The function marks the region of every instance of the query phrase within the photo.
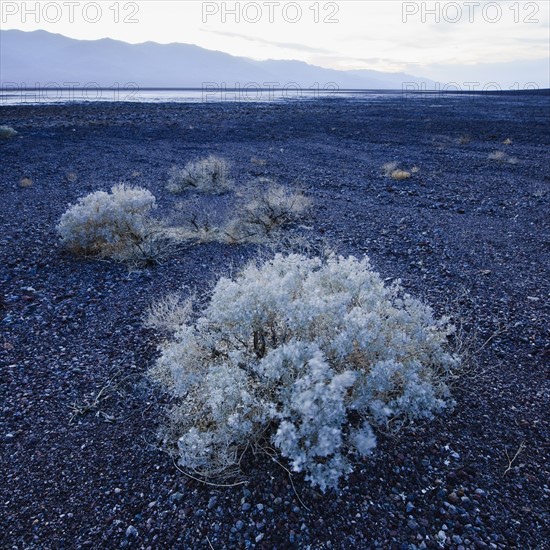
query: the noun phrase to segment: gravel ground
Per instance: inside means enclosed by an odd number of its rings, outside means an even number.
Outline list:
[[[548,414],[549,183],[550,97],[509,97],[387,98],[367,101],[335,100],[273,104],[106,104],[0,107],[0,122],[14,127],[20,135],[1,142],[0,336],[0,548],[354,548],[549,549]],[[304,189],[314,199],[314,214],[298,232],[314,243],[325,238],[343,253],[368,254],[377,270],[390,279],[400,278],[405,289],[458,318],[476,348],[491,338],[457,381],[455,410],[432,421],[411,425],[395,438],[381,435],[375,456],[358,465],[339,493],[320,494],[296,475],[292,485],[285,470],[254,455],[246,458],[244,485],[225,487],[203,485],[178,472],[169,456],[159,450],[155,432],[163,417],[163,400],[143,377],[156,358],[159,336],[142,326],[142,314],[152,300],[185,285],[190,291],[203,292],[230,266],[241,265],[256,252],[253,247],[216,244],[181,245],[172,259],[154,268],[130,272],[121,264],[72,257],[59,248],[53,227],[70,202],[87,193],[124,181],[148,187],[158,198],[161,215],[169,215],[176,199],[165,190],[168,168],[211,152],[231,159],[237,186],[261,174]],[[398,182],[384,175],[381,165],[396,160],[405,168],[420,168],[409,180]],[[488,159],[493,151],[504,151],[504,160]]]

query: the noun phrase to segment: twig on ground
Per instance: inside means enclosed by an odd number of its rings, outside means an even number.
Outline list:
[[[125,376],[117,382],[115,383],[116,378],[122,373],[116,372],[99,391],[91,401],[85,401],[81,404],[74,403],[70,405],[70,409],[73,410],[69,423],[72,423],[75,418],[80,415],[83,415],[94,410],[98,409],[101,403],[107,400],[110,396],[105,394],[109,389],[116,390],[125,381],[129,379],[132,375]],[[98,410],[96,416],[103,416],[106,421],[111,422],[115,420],[115,417]]]
[[[512,468],[514,462],[523,450],[524,450],[525,446],[525,442],[521,442],[516,452],[512,458],[511,459],[506,448],[505,449],[505,453],[508,461],[508,465],[506,469],[503,474],[503,478]]]
[[[246,480],[241,481],[230,484],[220,484],[207,481],[196,477],[183,470],[177,465],[176,461],[172,458],[173,463],[176,469],[183,474],[191,479],[206,485],[223,488],[227,488],[234,487],[242,485],[247,485],[249,482]]]
[[[311,512],[311,510],[303,501],[299,495],[294,485],[292,472],[281,463],[275,457],[272,453],[268,452],[268,448],[260,447],[261,450],[270,457],[273,462],[274,462],[284,470],[287,472],[291,485],[296,496],[301,505],[307,510]]]
[[[101,402],[107,399],[109,397],[103,395],[106,390],[112,385],[112,378],[106,385],[102,387],[91,402],[88,401],[81,405],[74,403],[70,406],[73,412],[69,421],[70,424],[78,415],[82,415],[93,410],[97,408]]]

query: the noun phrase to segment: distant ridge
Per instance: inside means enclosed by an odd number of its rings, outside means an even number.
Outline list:
[[[223,52],[204,49],[195,45],[178,43],[162,44],[151,42],[132,44],[110,39],[78,40],[40,30],[31,32],[5,30],[0,32],[0,84],[4,90],[10,86],[39,87],[47,86],[73,87],[94,85],[105,88],[133,83],[140,88],[204,88],[208,82],[212,89],[223,86],[228,88],[251,87],[275,88],[296,87],[307,89],[334,87],[341,89],[400,89],[404,86],[434,88],[434,81],[401,73],[388,73],[370,70],[341,71],[313,66],[301,61],[285,60],[256,61],[242,57],[236,57]]]

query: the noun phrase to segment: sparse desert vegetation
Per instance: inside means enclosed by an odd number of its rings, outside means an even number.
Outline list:
[[[454,329],[444,320],[436,320],[427,306],[403,294],[397,286],[387,287],[366,260],[332,256],[325,260],[297,255],[279,256],[258,266],[254,261],[233,279],[220,278],[205,309],[192,317],[189,304],[171,296],[153,306],[148,323],[172,334],[172,340],[165,344],[152,374],[176,400],[170,411],[170,425],[166,432],[169,444],[176,449],[181,466],[196,475],[212,478],[235,472],[248,448],[269,458],[274,449],[289,461],[293,472],[305,472],[307,480],[324,491],[338,488],[340,480],[352,471],[351,456],[367,456],[375,446],[375,429],[412,419],[429,418],[444,407],[450,395],[446,383],[458,361],[447,349],[447,338]]]
[[[138,260],[153,261],[157,255],[161,233],[159,225],[150,215],[156,206],[156,198],[146,189],[119,184],[112,187],[111,192],[97,191],[79,199],[76,204],[70,206],[62,216],[56,228],[63,245],[73,253],[87,255],[113,258],[132,262]]]
[[[251,157],[250,162],[255,165],[261,167],[266,166],[267,162],[266,160],[261,158],[255,157]]]
[[[504,152],[499,150],[497,150],[492,152],[488,155],[488,159],[491,160],[506,163],[513,164],[517,164],[518,160],[516,157],[511,157]]]
[[[0,139],[8,139],[13,137],[19,133],[11,127],[4,125],[0,125]]]
[[[224,230],[226,236],[230,242],[237,242],[249,240],[262,241],[271,236],[276,231],[286,226],[305,221],[312,207],[312,201],[301,192],[292,190],[288,187],[278,184],[267,178],[260,178],[241,191],[239,200],[235,209],[236,215],[229,221]]]
[[[175,210],[171,216],[169,233],[173,235],[176,240],[185,241],[189,240],[201,243],[216,241],[223,241],[223,228],[226,223],[226,213],[214,205],[204,204],[194,198],[175,203]]]
[[[168,189],[174,193],[180,193],[186,190],[192,190],[205,193],[216,194],[221,194],[226,192],[231,188],[232,182],[230,178],[230,165],[227,160],[214,155],[211,155],[206,158],[194,161],[188,163],[182,168],[174,166],[170,169],[170,177],[168,185]]]
[[[548,199],[545,162],[550,141],[546,95],[503,95],[465,100],[454,97],[406,102],[393,97],[261,104],[234,102],[176,105],[117,103],[2,106],[3,118],[21,133],[1,146],[0,310],[2,377],[2,463],[0,547],[10,548],[254,548],[414,548],[538,548],[546,538],[547,393],[548,259],[541,240],[547,229]],[[174,160],[195,161],[211,150],[231,164],[231,187],[221,193],[186,185],[176,196],[166,189],[167,173]],[[161,262],[126,259],[146,243],[170,245]],[[248,227],[250,234],[227,236],[229,222]],[[401,185],[391,180],[394,169],[412,173]],[[118,181],[131,181],[139,187],[107,191]],[[455,355],[464,340],[470,344],[466,362]],[[456,142],[466,132],[476,137],[470,147]],[[497,148],[506,153],[504,161],[487,159]],[[386,173],[380,166],[392,159],[400,160]],[[24,177],[35,181],[22,190],[19,183]]]
[[[506,158],[506,154],[502,151],[498,151],[498,150],[489,154],[488,157],[489,160],[504,161]]]
[[[76,183],[78,179],[78,175],[74,172],[70,171],[65,175],[65,179],[67,183]]]
[[[395,180],[400,181],[408,179],[411,177],[412,170],[410,171],[399,168],[399,162],[394,161],[383,164],[382,168],[386,176],[390,177]],[[415,173],[419,170],[415,170],[414,174]]]
[[[194,198],[178,202],[175,206],[176,211],[172,217],[170,232],[176,239],[191,240],[202,243],[215,241],[233,244],[250,242],[257,243],[265,243],[271,239],[277,238],[279,230],[305,221],[312,209],[312,201],[301,191],[293,190],[288,186],[278,184],[267,178],[257,178],[240,188],[236,194],[228,195],[224,203],[206,204]]]

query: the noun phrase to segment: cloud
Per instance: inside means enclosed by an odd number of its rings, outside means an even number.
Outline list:
[[[431,63],[424,64],[421,69],[425,76],[441,82],[458,82],[465,89],[467,89],[466,82],[475,82],[479,84],[475,89],[482,90],[483,86],[498,83],[502,89],[517,89],[531,88],[534,82],[539,88],[550,88],[550,75],[548,71],[548,58],[540,58],[538,59],[520,59],[513,61],[490,63],[479,63],[467,65],[457,59],[445,64]]]
[[[370,70],[396,72],[401,72],[407,67],[413,66],[417,63],[405,62],[401,60],[393,58],[379,57],[365,58],[348,56],[335,54],[333,55],[325,55],[313,56],[311,60],[311,64],[322,66],[326,68],[334,68],[338,70]]]
[[[272,41],[256,37],[243,35],[238,33],[208,29],[202,29],[200,30],[215,34],[248,41],[260,44],[299,51],[317,54],[333,54],[334,52],[330,50],[308,46],[304,44]]]

